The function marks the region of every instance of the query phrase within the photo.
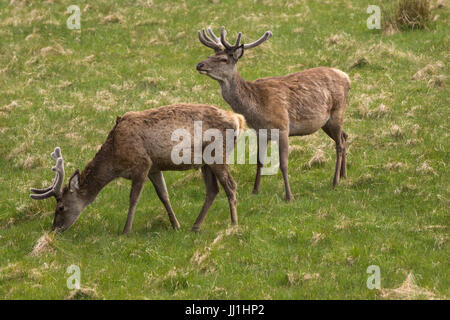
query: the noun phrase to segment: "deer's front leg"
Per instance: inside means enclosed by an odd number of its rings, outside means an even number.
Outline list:
[[[123,234],[128,234],[131,230],[133,220],[136,207],[137,204],[145,183],[148,171],[143,174],[138,175],[133,177],[132,180],[132,185],[130,195],[130,199],[128,215],[125,226],[123,230]]]
[[[280,169],[282,173],[285,185],[286,201],[290,202],[294,199],[290,189],[290,187],[288,179],[288,166],[289,144],[289,139],[288,132],[286,131],[280,131],[279,136],[279,153],[280,165]]]

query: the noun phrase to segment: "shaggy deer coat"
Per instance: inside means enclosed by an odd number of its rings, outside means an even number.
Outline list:
[[[172,141],[172,133],[178,129],[186,129],[193,137],[194,131],[194,121],[202,121],[202,133],[209,128],[218,129],[224,138],[228,129],[234,130],[238,135],[245,126],[245,119],[241,116],[209,105],[187,104],[176,104],[149,110],[126,113],[122,118],[118,117],[114,126],[101,148],[81,173],[77,169],[66,187],[61,188],[64,178],[64,167],[60,148],[56,148],[52,156],[58,162],[53,169],[57,173],[52,187],[43,190],[33,189],[31,197],[38,200],[54,196],[57,201],[53,229],[62,231],[70,227],[89,204],[94,201],[99,192],[110,182],[119,177],[132,180],[128,217],[123,232],[128,233],[131,229],[135,209],[147,177],[151,180],[158,196],[164,205],[173,228],[178,229],[180,225],[172,209],[162,171],[171,170],[186,170],[200,167],[206,187],[206,198],[200,213],[193,227],[193,231],[198,231],[211,205],[219,191],[218,180],[223,187],[228,198],[232,223],[237,225],[236,198],[236,184],[229,172],[224,153],[223,162],[207,164],[203,161],[199,164],[173,164],[171,153],[178,141]],[[209,143],[202,141],[202,155],[203,150]],[[191,150],[194,151],[194,139],[191,139]],[[225,138],[223,141],[225,150]]]
[[[226,33],[223,26],[219,39],[208,27],[209,38],[204,30],[198,32],[199,39],[206,46],[214,49],[215,54],[198,64],[197,69],[200,73],[205,74],[218,81],[220,85],[222,96],[235,112],[243,115],[250,126],[255,129],[258,135],[258,129],[279,129],[279,145],[280,167],[284,179],[286,195],[288,202],[293,199],[288,180],[288,168],[289,136],[300,136],[312,134],[321,128],[335,141],[337,158],[333,184],[333,188],[337,185],[341,176],[346,178],[346,143],[347,135],[342,129],[350,85],[350,80],[347,74],[335,68],[318,67],[283,76],[258,79],[254,81],[246,81],[239,74],[236,67],[236,63],[243,55],[245,50],[255,47],[271,37],[272,33],[268,31],[258,40],[249,44],[240,44],[241,34],[239,32],[235,45],[230,45],[225,38]],[[260,183],[261,169],[263,165],[265,153],[265,147],[258,143],[258,149],[264,148],[263,152],[258,151],[257,170],[253,192],[257,194]]]

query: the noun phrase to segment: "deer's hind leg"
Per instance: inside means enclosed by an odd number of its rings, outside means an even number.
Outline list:
[[[291,192],[291,191],[288,179],[288,167],[289,145],[289,137],[287,132],[280,131],[279,140],[279,151],[280,169],[282,173],[284,181],[285,187],[285,200],[289,202],[293,200],[294,198]]]
[[[219,187],[217,181],[217,179],[209,166],[205,165],[201,169],[203,177],[205,183],[206,193],[206,197],[203,205],[199,215],[196,220],[191,230],[195,232],[199,231],[200,227],[204,220],[209,209],[216,197],[219,192]]]
[[[347,167],[346,162],[347,164],[346,157],[347,153],[346,151],[347,143],[347,139],[348,135],[342,130],[342,135],[343,151],[341,169],[340,174],[341,178],[344,178],[344,180],[347,176]]]
[[[180,228],[180,225],[171,206],[167,189],[163,174],[160,170],[156,172],[149,172],[148,176],[152,183],[159,198],[163,204],[168,214],[172,227],[177,230]]]
[[[342,165],[346,166],[343,160],[345,152],[345,140],[343,137],[342,125],[340,121],[330,118],[327,122],[322,128],[324,132],[334,140],[336,144],[336,164],[334,177],[333,182],[333,188],[335,188],[339,182],[342,170]],[[346,175],[346,171],[344,168],[344,172]]]

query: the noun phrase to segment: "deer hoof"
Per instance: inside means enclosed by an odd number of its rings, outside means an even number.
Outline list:
[[[292,202],[294,199],[295,198],[291,195],[287,195],[285,199],[286,202]]]
[[[180,229],[180,225],[178,222],[174,224],[172,224],[173,229],[177,231],[178,230]]]

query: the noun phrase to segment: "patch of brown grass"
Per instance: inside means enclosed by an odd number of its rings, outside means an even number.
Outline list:
[[[318,244],[319,242],[325,238],[325,235],[321,233],[319,233],[313,232],[313,237],[312,235],[311,242],[312,246],[314,246]]]
[[[32,250],[31,255],[35,256],[39,256],[45,253],[50,253],[54,252],[54,249],[52,244],[54,240],[54,233],[50,234],[46,232],[39,238]]]
[[[437,174],[435,170],[429,165],[427,161],[424,161],[420,167],[417,167],[416,171],[419,173],[424,174],[432,174],[436,176],[437,176]]]
[[[302,273],[302,274],[295,272],[287,272],[286,274],[287,282],[289,286],[295,286],[299,285],[304,281],[312,280],[316,280],[319,279],[320,275],[319,273]]]
[[[76,289],[71,291],[67,297],[66,296],[65,300],[85,300],[98,299],[98,295],[95,289],[91,288],[79,288],[81,289]]]
[[[397,5],[396,18],[396,23],[399,28],[413,29],[424,29],[429,21],[431,16],[430,5],[430,0],[399,0]]]
[[[427,86],[430,88],[441,88],[446,87],[447,77],[446,75],[435,75],[431,77],[432,78],[428,81]]]
[[[437,299],[436,294],[429,290],[418,286],[415,281],[415,276],[410,272],[407,277],[400,287],[392,289],[381,289],[381,297],[387,299],[392,299],[399,300],[397,299],[407,300],[411,300],[423,297],[426,299],[433,300]]]
[[[397,0],[395,7],[391,14],[385,9],[384,29],[384,33],[389,35],[395,33],[400,30],[410,30],[425,29],[431,18],[431,7],[430,0]]]
[[[121,15],[117,14],[112,14],[104,17],[101,17],[101,24],[107,24],[122,23],[124,22],[124,18]]]
[[[11,263],[6,266],[1,268],[0,269],[0,280],[5,281],[12,280],[20,278],[24,278],[28,276],[26,272],[22,266],[16,263]]]
[[[319,149],[317,149],[315,153],[306,165],[307,168],[311,168],[315,166],[320,166],[326,163],[328,159],[327,159],[323,150]]]
[[[397,137],[397,138],[402,136],[403,135],[403,131],[402,130],[398,125],[395,124],[391,126],[390,131],[390,135],[393,137]]]
[[[437,61],[436,63],[432,64],[428,64],[424,67],[417,71],[412,77],[413,80],[418,80],[416,81],[425,80],[436,74],[440,69],[444,68],[444,63],[440,62],[442,61]]]
[[[205,260],[209,257],[210,254],[212,249],[225,237],[223,236],[229,236],[238,232],[238,226],[231,226],[226,229],[219,232],[216,237],[209,246],[206,246],[205,248],[195,251],[190,261],[194,264],[201,266]]]

